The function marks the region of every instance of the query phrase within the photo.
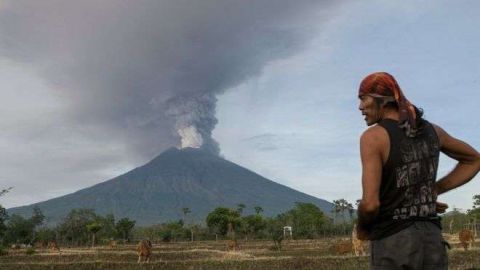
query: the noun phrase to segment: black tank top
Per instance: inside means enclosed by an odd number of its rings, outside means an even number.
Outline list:
[[[375,240],[383,238],[405,229],[415,221],[422,220],[431,221],[441,228],[440,220],[436,212],[436,197],[434,191],[440,150],[438,137],[432,125],[424,119],[422,132],[414,138],[407,137],[396,121],[391,119],[384,119],[378,124],[388,131],[390,142],[390,151],[387,162],[383,166],[379,198],[380,202],[379,213],[372,228],[370,239]]]

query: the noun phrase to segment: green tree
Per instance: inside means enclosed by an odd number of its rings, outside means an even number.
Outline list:
[[[184,223],[186,223],[186,219],[188,214],[192,212],[191,211],[188,207],[184,207],[183,209],[182,207],[182,211],[184,220],[183,219]]]
[[[32,223],[35,227],[41,225],[45,219],[45,217],[41,210],[38,206],[34,206],[32,211],[32,215],[30,219]]]
[[[36,240],[36,228],[42,224],[44,219],[44,216],[39,207],[35,206],[33,209],[32,216],[28,219],[25,218],[19,215],[14,215],[11,217],[7,227],[6,226],[7,234],[7,242],[12,243],[29,244],[33,244]]]
[[[469,218],[466,214],[459,211],[459,209],[454,207],[453,210],[446,213],[442,215],[442,226],[448,233],[452,234],[456,233],[462,229],[463,229],[463,225],[469,222]]]
[[[480,194],[473,196],[473,204],[472,209],[467,210],[467,212],[468,216],[472,219],[476,219],[476,222],[480,222]]]
[[[5,235],[5,242],[9,244],[13,243],[24,244],[28,244],[33,242],[34,233],[34,226],[31,220],[25,218],[19,215],[15,214],[10,217],[7,225],[7,229]]]
[[[95,245],[96,241],[96,236],[99,231],[103,228],[103,224],[97,221],[92,221],[92,222],[86,225],[87,229],[92,235],[92,249]]]
[[[97,222],[102,224],[103,226],[101,230],[97,235],[98,240],[101,240],[105,242],[108,242],[108,240],[111,240],[117,237],[118,234],[116,230],[116,226],[115,219],[114,215],[110,213],[105,216],[98,216],[96,220]]]
[[[278,215],[277,218],[268,218],[266,221],[266,227],[267,233],[269,237],[274,243],[274,249],[277,250],[281,250],[282,248],[282,242],[284,238],[284,235],[283,228],[285,225],[284,221]]]
[[[33,232],[32,241],[36,241],[36,231],[39,226],[42,225],[45,218],[45,217],[41,210],[38,206],[34,206],[30,220],[33,226]],[[32,242],[31,244],[33,244]]]
[[[347,209],[350,219],[351,222],[353,222],[353,218],[354,220],[353,216],[355,212],[355,210],[352,204],[350,203],[347,204]]]
[[[241,203],[237,205],[237,211],[241,217],[241,214],[242,216],[243,211],[246,207],[246,205],[242,203]]]
[[[258,215],[259,215],[263,212],[263,208],[259,206],[255,206],[254,209],[255,213]]]
[[[224,236],[228,233],[234,233],[236,228],[240,227],[241,221],[239,212],[228,208],[222,207],[218,207],[207,215],[206,221],[208,228],[216,234],[219,234]]]
[[[45,245],[51,241],[56,240],[57,233],[55,229],[44,227],[39,229],[36,232],[36,242],[39,242],[44,244]]]
[[[333,225],[337,224],[336,223],[336,218],[338,214],[339,213],[341,212],[341,208],[340,201],[338,200],[333,200],[333,206],[331,210],[331,212],[333,216]]]
[[[124,240],[124,243],[128,241],[129,241],[129,237],[134,227],[136,222],[133,220],[128,219],[130,218],[122,218],[117,222],[116,227],[117,232],[121,235],[123,240]]]
[[[178,238],[185,234],[186,231],[188,234],[188,230],[184,229],[183,227],[183,223],[180,219],[180,221],[177,221],[165,223],[161,225],[160,236],[161,240],[165,242],[169,242],[171,241],[176,242]]]
[[[266,223],[262,216],[257,214],[258,215],[250,215],[243,217],[242,218],[243,229],[246,237],[248,240],[248,237],[252,237],[253,235],[257,235],[258,233],[266,228]]]
[[[0,206],[0,250],[4,243],[4,238],[7,228],[6,223],[5,225],[6,220],[7,222],[8,216],[6,209],[1,205]],[[0,190],[0,197],[4,195],[9,192],[12,188],[12,187],[9,188]]]
[[[0,205],[0,249],[4,244],[4,239],[6,230],[7,232],[7,227],[5,223],[7,221],[8,217],[8,215],[6,209]]]
[[[302,238],[313,238],[316,236],[320,235],[322,226],[325,222],[325,217],[322,211],[315,205],[311,203],[305,203],[297,202],[294,208],[283,214],[280,214],[277,218],[283,221],[285,226],[289,225],[293,227],[293,232],[294,236]]]
[[[477,237],[478,232],[477,229],[477,224],[479,224],[480,222],[480,194],[478,194],[473,196],[473,205],[472,209],[468,210],[467,213],[471,223],[474,230],[474,237]]]
[[[473,198],[474,202],[473,203],[473,208],[476,208],[480,207],[480,194],[476,194],[478,195],[474,195]]]
[[[349,207],[350,204],[343,198],[338,200],[339,208],[341,215],[343,223],[345,223],[345,212],[348,211]]]
[[[194,240],[194,232],[192,224],[188,224],[187,221],[187,215],[192,212],[191,211],[188,207],[183,207],[182,210],[184,217],[184,224],[186,224],[190,231],[190,239],[192,243]]]
[[[97,216],[93,209],[72,209],[58,226],[58,230],[61,236],[63,242],[68,242],[72,245],[76,245],[76,246],[90,242],[90,233],[87,228],[87,224],[89,224],[97,220]]]
[[[346,200],[342,198],[343,199],[334,200],[334,209],[333,207],[332,211],[334,214],[334,226],[337,222],[337,215],[340,214],[341,219],[342,217],[341,229],[344,234],[346,233],[346,221],[345,216],[346,218],[346,212],[350,215],[351,219],[353,218],[353,214],[354,210],[352,204],[350,203]]]

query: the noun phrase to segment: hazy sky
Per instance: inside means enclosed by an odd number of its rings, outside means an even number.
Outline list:
[[[104,1],[17,0],[0,2],[0,130],[0,187],[15,187],[0,202],[7,207],[29,204],[66,194],[109,179],[144,163],[171,146],[205,144],[205,148],[279,183],[327,200],[344,198],[352,202],[361,197],[358,137],[366,127],[358,108],[357,91],[361,79],[371,72],[386,71],[394,75],[408,98],[424,110],[427,119],[442,126],[446,131],[480,149],[480,91],[479,36],[480,20],[475,12],[480,8],[478,1],[371,1],[367,7],[358,1],[233,1],[216,0],[194,1]],[[466,186],[441,196],[441,200],[462,209],[471,208],[473,194],[480,193],[479,176]],[[439,177],[448,172],[455,164],[443,156],[440,162]]]

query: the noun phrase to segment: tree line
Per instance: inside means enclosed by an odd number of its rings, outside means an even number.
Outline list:
[[[217,207],[205,217],[205,222],[201,224],[192,220],[191,215],[192,211],[187,206],[181,209],[182,218],[164,223],[140,227],[136,225],[136,221],[128,218],[123,218],[116,220],[113,214],[99,215],[92,209],[72,209],[61,222],[54,227],[47,227],[44,222],[45,218],[40,208],[34,206],[31,217],[27,218],[14,214],[9,216],[6,210],[0,204],[0,248],[14,244],[32,245],[46,245],[49,241],[54,241],[63,246],[81,246],[101,244],[106,244],[111,241],[117,241],[125,243],[147,238],[156,242],[160,241],[168,242],[230,239],[271,239],[279,249],[284,238],[299,239],[311,239],[327,237],[334,235],[349,235],[355,221],[355,210],[352,204],[344,199],[333,200],[331,217],[322,212],[317,206],[311,203],[296,202],[292,209],[272,217],[265,217],[261,206],[252,206],[253,214],[245,215],[246,205],[242,203],[233,208],[229,207]],[[480,221],[480,194],[474,196],[473,208],[464,213],[455,208],[442,217],[443,227],[446,232],[455,233],[462,229],[465,224],[474,220]],[[0,196],[7,193],[9,189],[0,190]],[[292,227],[290,232],[287,227]]]
[[[289,226],[293,228],[291,237],[288,231],[287,236],[296,239],[316,238],[328,235],[342,233],[346,225],[341,223],[334,224],[333,219],[324,214],[315,204],[297,202],[293,208],[274,217],[264,217],[262,206],[253,206],[254,214],[244,215],[245,204],[238,204],[237,208],[218,207],[207,215],[204,223],[197,223],[190,218],[191,210],[187,207],[182,208],[182,218],[164,223],[140,227],[136,226],[136,221],[128,218],[116,220],[113,214],[99,215],[92,209],[72,209],[61,222],[54,227],[47,227],[45,223],[45,217],[40,208],[34,207],[31,216],[27,218],[16,214],[9,216],[5,209],[0,206],[0,246],[4,247],[16,244],[46,246],[50,241],[55,241],[62,246],[83,246],[101,244],[106,244],[113,240],[125,243],[147,238],[153,241],[160,241],[167,242],[230,239],[232,238],[249,240],[254,239],[271,239],[279,244],[284,237],[284,226]]]

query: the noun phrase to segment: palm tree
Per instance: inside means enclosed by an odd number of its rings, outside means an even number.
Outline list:
[[[86,225],[87,226],[87,230],[92,233],[92,248],[94,248],[96,240],[96,236],[97,232],[101,230],[103,227],[104,226],[100,223],[95,221],[91,223]]]
[[[338,200],[333,200],[333,207],[331,211],[333,215],[333,225],[337,224],[336,223],[336,217],[339,212],[341,212],[341,208],[340,201]]]
[[[241,203],[237,205],[237,211],[241,216],[243,212],[243,211],[246,207],[246,205],[242,203]]]
[[[183,209],[182,207],[183,217],[184,217],[183,222],[185,225],[186,221],[187,214],[191,213],[191,211],[188,207],[184,207]]]
[[[353,214],[355,210],[352,204],[351,203],[347,203],[347,209],[350,217],[350,221],[353,222]]]
[[[259,206],[255,206],[254,209],[256,214],[259,215],[262,211],[263,213],[263,208]]]

